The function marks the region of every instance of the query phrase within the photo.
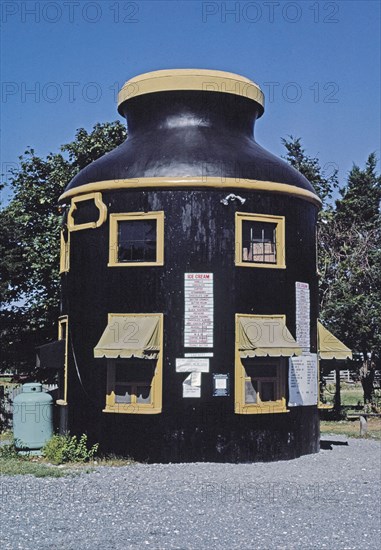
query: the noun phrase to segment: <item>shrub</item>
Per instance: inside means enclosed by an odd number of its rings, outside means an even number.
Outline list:
[[[99,443],[95,444],[90,448],[88,448],[87,435],[83,434],[78,441],[77,436],[72,436],[68,435],[54,435],[45,445],[42,450],[44,457],[54,464],[60,464],[68,462],[86,462],[93,460],[98,449]]]
[[[5,459],[18,458],[19,456],[16,449],[15,442],[16,441],[12,441],[12,442],[4,444],[0,446],[0,459]]]

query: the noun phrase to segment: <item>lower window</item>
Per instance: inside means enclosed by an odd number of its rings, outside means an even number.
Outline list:
[[[238,379],[236,379],[238,399],[236,399],[236,412],[245,414],[250,413],[256,414],[265,413],[286,412],[286,381],[287,359],[283,358],[252,358],[248,359],[240,359],[238,367]]]
[[[114,412],[143,414],[145,413],[152,414],[161,412],[161,364],[159,364],[159,359],[151,360],[130,358],[132,359],[107,359],[107,391],[105,412]]]

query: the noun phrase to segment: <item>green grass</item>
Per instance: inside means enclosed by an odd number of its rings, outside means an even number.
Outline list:
[[[57,467],[49,466],[27,458],[20,458],[10,457],[6,458],[0,457],[0,476],[5,475],[9,476],[20,475],[32,475],[36,477],[52,477],[56,478],[75,474],[74,470],[68,468],[63,469]]]
[[[342,406],[357,406],[360,402],[360,406],[364,404],[363,397],[363,392],[361,384],[353,386],[354,385],[348,385],[344,383],[341,383],[341,402]],[[327,403],[333,403],[335,392],[335,388],[334,384],[329,384],[326,388],[323,395]]]
[[[69,463],[59,466],[47,464],[43,457],[24,457],[12,455],[13,456],[0,456],[0,476],[5,475],[11,476],[18,475],[25,475],[29,474],[38,477],[62,477],[70,475],[77,475],[81,473],[88,473],[92,472],[99,466],[107,466],[116,467],[129,466],[135,464],[134,460],[115,456],[111,456],[100,458],[89,464]]]
[[[321,434],[342,435],[352,438],[360,438],[359,419],[355,419],[353,420],[331,421],[320,421],[320,428]],[[368,418],[368,423],[367,421],[368,429],[367,434],[360,437],[366,439],[381,440],[381,418]]]
[[[11,431],[10,430],[0,433],[0,442],[5,441],[9,441],[13,439],[13,435]]]
[[[45,456],[20,455],[16,452],[14,444],[13,435],[11,432],[4,432],[0,436],[2,443],[0,446],[0,476],[5,475],[9,476],[20,475],[32,475],[36,477],[52,477],[56,478],[71,475],[76,475],[82,473],[90,473],[98,466],[110,466],[114,467],[129,466],[135,463],[132,459],[120,457],[115,455],[109,455],[98,457],[85,463],[83,462],[68,462],[63,465],[59,465],[51,464]]]

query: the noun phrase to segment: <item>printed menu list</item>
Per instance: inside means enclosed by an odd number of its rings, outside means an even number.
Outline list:
[[[184,341],[184,346],[194,348],[208,348],[213,347],[213,316],[214,312],[213,293],[213,273],[185,273],[184,279],[185,291],[185,318]]]
[[[302,351],[308,353],[310,350],[310,297],[309,284],[302,282],[296,282],[296,338],[297,342],[302,349]]]
[[[290,359],[289,378],[289,401],[288,406],[309,406],[317,404],[318,393],[317,360],[317,355],[315,354],[303,355],[305,356],[293,357]]]

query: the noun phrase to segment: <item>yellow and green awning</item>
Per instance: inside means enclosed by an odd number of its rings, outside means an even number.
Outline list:
[[[352,351],[346,346],[336,337],[329,331],[318,321],[318,351],[320,359],[325,360],[337,359],[339,360],[352,359]]]
[[[287,357],[295,355],[301,355],[302,351],[288,329],[282,315],[277,316],[237,315],[237,340],[238,350],[241,358],[250,357],[265,357],[263,356],[278,357],[282,356]]]
[[[98,343],[94,349],[94,357],[99,358],[103,357],[110,358],[129,358],[133,357],[149,359],[156,358],[161,346],[161,314],[134,315],[124,314],[109,314],[108,323]]]

